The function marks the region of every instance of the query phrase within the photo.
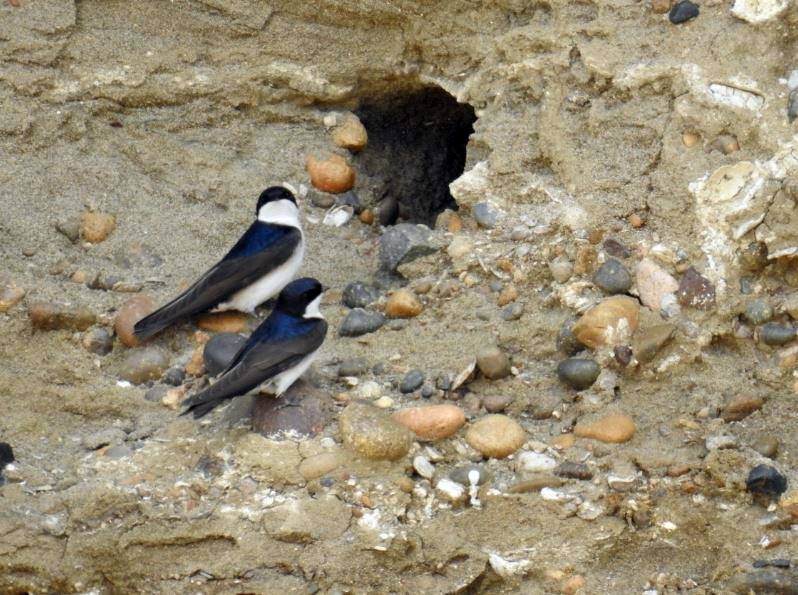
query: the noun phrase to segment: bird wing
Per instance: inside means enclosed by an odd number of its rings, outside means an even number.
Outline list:
[[[201,417],[224,401],[246,393],[275,376],[299,363],[303,358],[320,347],[326,334],[328,324],[323,320],[318,318],[307,331],[299,335],[276,341],[258,340],[253,336],[241,349],[228,367],[214,384],[207,389],[190,397],[184,404],[188,407],[182,414],[193,413],[195,418]]]
[[[147,339],[178,320],[213,308],[233,294],[253,283],[279,266],[289,259],[301,241],[302,235],[300,230],[292,227],[271,225],[255,222],[224,258],[210,269],[188,289],[170,302],[138,322],[134,328],[135,336],[141,340]]]

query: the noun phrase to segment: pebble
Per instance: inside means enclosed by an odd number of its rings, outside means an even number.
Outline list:
[[[366,147],[368,140],[367,132],[364,126],[358,117],[354,114],[350,112],[343,115],[339,122],[332,131],[332,140],[338,146],[353,151],[359,151]]]
[[[755,300],[745,307],[745,314],[743,315],[747,321],[755,326],[762,324],[764,324],[773,317],[773,308],[764,300]]]
[[[610,414],[596,421],[587,423],[578,423],[574,429],[574,434],[579,437],[589,438],[608,443],[621,443],[629,441],[634,435],[636,428],[633,419],[625,414]]]
[[[358,398],[370,400],[374,400],[380,397],[381,389],[380,384],[372,380],[365,381],[357,389]]]
[[[584,275],[592,273],[595,268],[597,260],[597,253],[595,247],[591,245],[584,244],[577,246],[576,257],[575,255],[573,270],[576,275]]]
[[[202,354],[204,367],[209,376],[215,376],[225,370],[234,357],[247,340],[243,335],[232,333],[218,333],[209,339],[205,345]]]
[[[510,361],[506,354],[497,346],[490,346],[482,349],[477,355],[476,360],[476,364],[479,369],[486,378],[494,380],[503,378],[511,374],[511,369]]]
[[[787,487],[787,478],[772,466],[763,464],[755,467],[750,471],[746,480],[746,490],[751,493],[777,497],[786,491]]]
[[[678,282],[666,271],[649,259],[643,259],[638,264],[636,268],[636,275],[637,287],[640,300],[643,304],[657,312],[661,311],[663,299],[667,295],[676,292],[679,287]]]
[[[423,256],[429,255],[437,252],[439,246],[431,230],[422,224],[401,223],[388,228],[382,235],[380,239],[379,261],[381,269],[387,272],[395,272],[398,266]]]
[[[252,430],[266,437],[300,436],[316,436],[332,419],[333,409],[328,395],[304,381],[299,380],[278,398],[267,396],[256,396],[252,410]],[[238,399],[234,401],[245,402]]]
[[[564,283],[568,281],[573,274],[574,270],[573,264],[571,262],[565,255],[561,255],[550,262],[548,266],[554,280],[560,283]]]
[[[322,477],[333,471],[342,465],[344,461],[342,454],[337,452],[324,452],[305,458],[299,465],[298,469],[300,474],[308,481]]]
[[[641,362],[645,363],[653,360],[661,348],[668,342],[675,332],[675,326],[666,323],[657,325],[640,330],[635,337],[632,347],[635,357]]]
[[[516,465],[517,470],[535,473],[539,473],[554,470],[557,466],[556,460],[544,454],[531,451],[523,451],[517,454]]]
[[[211,332],[240,333],[245,332],[249,330],[249,316],[243,312],[229,311],[214,313],[206,313],[198,317],[196,324],[199,329]]]
[[[118,428],[109,428],[86,435],[80,440],[83,447],[89,450],[96,450],[104,446],[122,443],[126,439],[127,435],[124,431]]]
[[[355,337],[374,332],[384,325],[386,321],[385,317],[382,313],[366,310],[362,308],[354,308],[349,312],[339,328],[338,332],[340,336]]]
[[[119,376],[123,379],[135,384],[141,384],[149,380],[159,379],[168,366],[169,360],[167,354],[159,348],[155,347],[147,347],[132,350],[127,353],[120,367]]]
[[[748,272],[759,272],[769,265],[768,253],[769,253],[767,246],[764,242],[751,242],[740,252],[739,259],[741,267]]]
[[[370,459],[396,460],[407,453],[413,441],[413,433],[392,419],[385,411],[363,403],[353,402],[342,412],[339,418],[339,425],[344,444],[353,450]]]
[[[393,413],[394,420],[414,433],[420,439],[432,441],[444,439],[454,434],[465,424],[465,412],[459,407],[452,404],[441,404],[428,406],[407,408],[399,410]]]
[[[37,302],[29,305],[28,312],[33,328],[41,330],[54,330],[63,329],[84,331],[95,323],[96,315],[85,307],[41,302]]]
[[[501,213],[492,203],[485,201],[474,204],[472,208],[472,214],[478,225],[483,228],[490,229],[496,226]]]
[[[354,170],[343,156],[334,154],[325,159],[320,160],[310,154],[306,159],[306,168],[310,177],[311,182],[315,188],[325,192],[336,193],[344,192],[352,188],[355,182],[355,174]]]
[[[721,134],[710,143],[710,148],[718,151],[726,155],[733,153],[740,150],[740,146],[738,140],[734,135],[726,134]]]
[[[515,302],[510,304],[503,308],[500,312],[500,317],[505,321],[514,321],[520,319],[524,313],[525,309],[525,305],[519,302]]]
[[[81,226],[81,221],[79,217],[73,216],[56,222],[55,224],[56,230],[67,238],[73,244],[77,242],[80,236]]]
[[[188,362],[185,366],[185,373],[194,377],[199,377],[207,373],[207,371],[204,365],[204,344],[201,344],[195,348]]]
[[[348,308],[363,308],[375,302],[379,299],[380,295],[379,291],[375,288],[359,281],[355,281],[346,286],[342,294],[342,301]]]
[[[780,346],[790,342],[796,337],[796,329],[789,325],[780,324],[775,322],[767,322],[760,328],[759,333],[760,340],[767,345],[776,346]]]
[[[116,224],[114,217],[109,214],[100,212],[86,211],[81,216],[81,234],[84,240],[91,243],[99,243],[103,241],[114,231]]]
[[[652,12],[659,14],[663,14],[669,12],[671,5],[671,0],[651,0]]]
[[[691,266],[687,270],[679,281],[679,286],[676,292],[677,301],[683,306],[696,308],[706,310],[714,307],[716,294],[714,285],[710,281]]]
[[[187,388],[182,386],[166,390],[160,400],[161,404],[173,411],[178,409],[179,405],[183,400],[187,392]],[[145,398],[147,398],[147,394],[145,394]]]
[[[681,24],[699,16],[699,6],[688,0],[683,0],[673,5],[669,14],[669,19],[672,24]]]
[[[458,259],[471,253],[474,246],[472,241],[465,236],[459,235],[454,237],[447,248],[447,254],[454,260]]]
[[[436,485],[435,489],[444,499],[453,503],[457,502],[465,498],[466,494],[466,491],[464,486],[447,478],[441,478]]]
[[[482,398],[482,406],[490,413],[501,413],[514,401],[514,397],[511,395],[489,395]]]
[[[483,456],[493,458],[504,458],[520,449],[526,441],[526,432],[516,421],[504,415],[498,414],[492,414],[483,417],[471,425],[466,434],[466,440],[471,447],[480,452]]]
[[[631,275],[624,265],[619,261],[615,259],[609,259],[600,266],[593,277],[593,282],[604,291],[611,294],[626,293],[632,286],[632,279]]]
[[[545,488],[555,488],[563,486],[563,481],[556,477],[548,475],[541,475],[528,480],[521,481],[510,486],[507,490],[508,493],[525,493],[538,492]]]
[[[375,400],[373,404],[377,407],[381,409],[388,409],[392,407],[395,403],[395,402],[391,397],[387,396],[382,396]]]
[[[789,95],[788,100],[788,105],[787,110],[788,118],[789,122],[793,122],[798,116],[798,88],[792,90]]]
[[[385,308],[385,312],[388,317],[395,318],[409,318],[417,316],[422,312],[423,306],[414,293],[408,289],[402,288],[393,292],[388,299]]]
[[[156,402],[161,403],[166,394],[169,389],[165,386],[160,384],[156,384],[156,385],[144,392],[144,399],[151,402]]]
[[[737,439],[733,436],[726,434],[709,435],[705,440],[705,445],[708,450],[715,450],[736,448],[738,445]]]
[[[11,276],[5,273],[0,273],[0,313],[6,312],[16,305],[25,296],[25,291],[17,285]]]
[[[330,209],[323,217],[322,224],[335,227],[341,227],[350,221],[354,214],[354,209],[348,205],[339,205]]]
[[[368,372],[369,368],[369,365],[366,359],[362,357],[355,357],[346,359],[340,362],[337,373],[339,377],[355,377],[360,376]]]
[[[186,375],[185,370],[181,367],[177,366],[173,366],[166,371],[162,378],[162,381],[167,384],[173,386],[178,386],[182,384],[185,379]]]
[[[734,421],[738,421],[746,417],[752,413],[762,408],[764,403],[763,398],[747,394],[745,395],[738,395],[733,398],[723,407],[721,415],[722,419],[727,422]]]
[[[586,347],[580,343],[573,334],[573,327],[576,319],[572,316],[568,316],[561,325],[556,338],[556,344],[557,350],[567,355],[573,355],[584,349]]]
[[[410,393],[421,387],[425,380],[425,376],[423,372],[419,370],[412,370],[405,375],[405,376],[402,380],[399,387],[401,393],[406,394]]]
[[[763,434],[756,437],[750,446],[756,451],[767,458],[774,458],[777,454],[779,446],[779,442],[777,438],[769,434]]]
[[[81,340],[83,347],[88,351],[97,355],[106,355],[112,351],[113,347],[113,336],[110,331],[103,327],[97,327],[86,331]]]
[[[137,322],[155,310],[155,303],[152,298],[146,295],[137,295],[125,301],[119,309],[114,324],[115,333],[123,344],[128,347],[133,347],[140,346],[141,342],[136,337],[133,332],[134,327]]]
[[[477,485],[482,485],[491,479],[491,475],[487,469],[480,465],[465,465],[454,468],[449,474],[450,479],[462,485],[467,486],[472,485],[472,479],[476,474],[477,478]]]
[[[554,474],[559,477],[569,478],[581,480],[589,480],[593,478],[593,472],[586,464],[567,461],[562,463],[554,470]]]
[[[433,465],[428,458],[422,455],[416,455],[413,460],[413,469],[422,477],[429,479],[433,477],[435,469]]]
[[[399,213],[399,208],[397,198],[391,195],[380,201],[376,208],[376,213],[377,219],[380,225],[385,226],[393,225],[397,220]]]
[[[638,322],[639,306],[636,300],[623,296],[608,297],[591,308],[574,324],[572,331],[574,337],[582,344],[592,348],[621,345],[627,344],[636,330]]]
[[[509,284],[502,289],[497,299],[497,305],[501,307],[501,306],[505,306],[515,301],[518,297],[519,293],[514,284]]]
[[[317,208],[328,209],[334,205],[336,201],[335,196],[331,194],[317,191],[312,188],[309,194],[311,204]]]
[[[591,387],[598,377],[601,371],[600,367],[593,359],[575,358],[569,358],[559,363],[557,369],[557,373],[559,380],[577,390],[583,390]]]

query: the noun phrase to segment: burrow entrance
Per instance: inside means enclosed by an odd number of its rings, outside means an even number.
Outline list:
[[[355,157],[360,177],[372,191],[382,225],[391,225],[400,220],[433,225],[436,215],[448,208],[456,210],[457,206],[447,185],[463,173],[466,157],[466,148],[476,117],[473,106],[458,103],[455,98],[439,87],[428,86],[414,88],[362,101],[356,112],[368,131],[369,139],[367,147]]]

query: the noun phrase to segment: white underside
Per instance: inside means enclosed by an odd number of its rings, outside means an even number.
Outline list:
[[[279,396],[283,393],[298,379],[305,373],[317,355],[319,350],[317,350],[307,355],[293,367],[271,378],[268,382],[263,385],[265,389],[277,396]]]
[[[216,311],[237,310],[248,313],[252,313],[256,307],[279,293],[296,275],[302,264],[304,253],[304,237],[302,237],[295,251],[287,261],[254,283],[232,295],[230,299],[216,307]],[[294,204],[286,200],[279,200],[262,206],[257,218],[265,223],[295,227],[302,232],[299,219],[299,211]]]

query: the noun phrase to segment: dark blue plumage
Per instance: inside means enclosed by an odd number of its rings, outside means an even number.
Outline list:
[[[225,256],[224,259],[238,258],[250,256],[256,254],[277,243],[289,237],[296,229],[284,226],[271,225],[257,220],[237,242]]]

